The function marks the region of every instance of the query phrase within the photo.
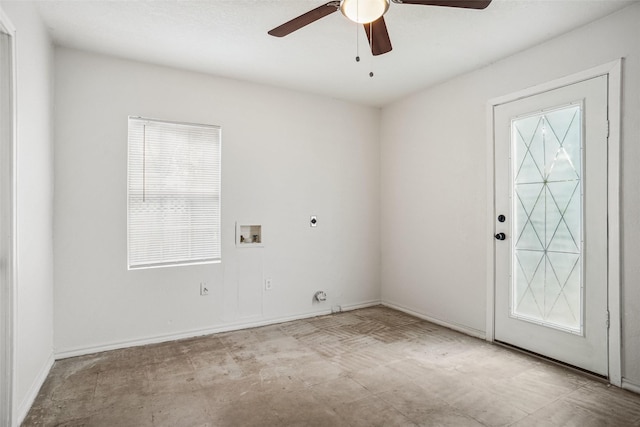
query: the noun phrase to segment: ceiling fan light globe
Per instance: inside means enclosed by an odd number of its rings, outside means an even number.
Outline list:
[[[385,14],[389,7],[389,0],[342,0],[340,4],[340,9],[344,16],[354,22],[364,24],[376,21],[378,19]]]

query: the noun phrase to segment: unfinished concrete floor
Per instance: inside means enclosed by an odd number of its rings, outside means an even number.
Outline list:
[[[373,307],[339,314],[161,344],[105,352],[56,362],[23,425],[28,426],[445,426],[640,426],[640,396],[602,383],[565,369],[438,326],[384,307]]]

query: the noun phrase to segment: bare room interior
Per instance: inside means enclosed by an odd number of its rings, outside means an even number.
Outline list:
[[[0,426],[559,426],[640,426],[640,125],[640,0],[257,0],[40,0],[0,0],[0,279]]]

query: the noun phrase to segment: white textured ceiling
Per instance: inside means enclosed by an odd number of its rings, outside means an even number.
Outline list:
[[[46,0],[38,2],[38,8],[56,44],[132,59],[315,93],[368,105],[381,106],[421,89],[488,64],[609,14],[639,0],[495,0],[483,11],[440,7],[392,4],[385,17],[393,48],[390,53],[372,58],[362,27],[350,22],[339,13],[334,13],[283,38],[268,36],[267,31],[327,1],[323,0],[249,0],[167,1]],[[355,62],[358,44],[361,61]]]

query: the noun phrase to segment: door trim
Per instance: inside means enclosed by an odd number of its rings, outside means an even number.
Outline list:
[[[7,125],[8,129],[5,134],[0,135],[0,149],[4,155],[0,157],[2,171],[0,175],[1,185],[6,186],[7,192],[0,201],[0,208],[2,215],[2,230],[6,228],[7,234],[0,236],[0,250],[6,257],[2,280],[7,286],[0,287],[0,313],[2,317],[2,328],[0,328],[0,343],[2,347],[0,358],[0,425],[12,426],[15,421],[15,407],[14,403],[15,385],[14,363],[15,359],[15,317],[17,290],[16,248],[17,242],[16,182],[17,152],[16,140],[17,120],[16,95],[16,57],[15,28],[4,11],[0,8],[0,32],[8,35],[10,39],[9,47],[10,51],[8,57],[9,79],[8,83],[10,96],[0,101],[7,104],[2,106],[1,119],[2,123]]]
[[[608,77],[608,112],[609,128],[608,151],[608,204],[607,208],[608,224],[608,307],[610,318],[608,345],[608,378],[610,383],[620,387],[622,383],[621,348],[620,234],[620,150],[622,59],[614,61],[568,76],[489,100],[487,104],[487,134],[486,138],[487,148],[487,228],[486,232],[487,250],[487,272],[486,341],[494,342],[495,286],[495,240],[492,236],[495,232],[495,222],[493,217],[495,212],[495,148],[494,109],[499,105],[546,92],[593,78],[605,75]]]

